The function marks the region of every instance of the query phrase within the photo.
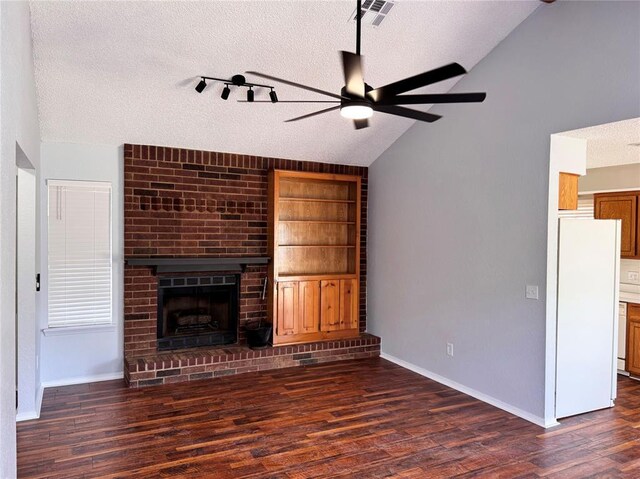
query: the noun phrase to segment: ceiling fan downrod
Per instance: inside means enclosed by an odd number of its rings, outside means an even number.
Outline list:
[[[356,55],[361,56],[361,25],[362,9],[361,0],[357,0],[356,17]]]

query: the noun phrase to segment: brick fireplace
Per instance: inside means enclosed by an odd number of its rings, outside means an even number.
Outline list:
[[[366,244],[367,168],[174,148],[127,144],[124,148],[124,188],[125,256],[126,260],[154,258],[220,258],[265,257],[267,253],[267,173],[271,168],[356,175],[362,176],[361,269],[359,328],[364,332],[366,324]],[[124,319],[125,378],[134,386],[178,380],[194,379],[215,371],[195,370],[185,372],[172,365],[202,366],[206,358],[238,355],[247,360],[259,360],[263,353],[251,353],[245,345],[245,332],[248,324],[267,318],[266,301],[262,297],[263,282],[267,274],[267,265],[245,265],[241,271],[226,271],[218,269],[213,273],[202,268],[196,271],[162,272],[151,266],[126,264],[125,269],[124,302]],[[158,341],[158,287],[175,277],[183,276],[193,278],[211,276],[217,275],[238,274],[237,344],[166,352]],[[375,355],[379,349],[378,339],[364,335],[362,340],[343,341],[328,345],[274,348],[263,357],[273,359],[256,365],[256,369],[276,367],[276,363],[290,365],[281,356],[289,355],[293,365],[313,357],[292,358],[309,350],[323,352],[317,358],[331,359],[331,351],[335,350],[335,356],[364,354]],[[172,372],[167,374],[166,363]],[[217,370],[226,370],[218,364]],[[193,322],[204,320],[189,318]],[[238,367],[225,369],[237,371]]]

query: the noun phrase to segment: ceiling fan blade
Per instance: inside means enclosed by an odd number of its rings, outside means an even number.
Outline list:
[[[339,106],[335,106],[329,108],[318,111],[298,117],[287,120],[284,122],[292,122],[301,120],[328,112],[339,109],[341,107]]]
[[[365,95],[365,87],[362,70],[362,63],[361,65],[362,56],[351,53],[352,52],[341,51],[345,81],[345,90],[350,95],[356,96],[363,99]]]
[[[247,71],[246,73],[254,75],[271,80],[286,84],[292,86],[310,91],[338,99],[343,99],[344,97],[336,94],[305,85],[293,82],[287,80],[272,76],[253,71]]]
[[[369,127],[368,119],[363,119],[357,120],[357,119],[352,121],[356,130],[357,130]]]
[[[377,104],[384,105],[422,104],[456,103],[477,102],[482,102],[486,97],[486,93],[481,93],[464,93],[442,94],[407,95],[400,95],[384,99]]]
[[[447,65],[386,85],[369,92],[374,101],[382,101],[396,95],[451,78],[467,73],[466,71],[459,63],[452,63]]]
[[[428,122],[433,122],[441,118],[441,116],[434,114],[410,109],[398,106],[374,104],[373,109],[381,112],[413,119]]]
[[[339,104],[341,101],[327,100],[279,100],[275,103],[314,103],[335,104]],[[270,100],[256,100],[253,102],[249,102],[246,100],[237,100],[237,102],[246,103],[274,103]]]

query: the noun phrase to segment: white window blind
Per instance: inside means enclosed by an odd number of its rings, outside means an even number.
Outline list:
[[[111,184],[101,182],[48,180],[48,324],[50,328],[58,327],[112,324],[112,263],[111,240]]]
[[[558,215],[559,218],[571,218],[590,219],[594,219],[594,201],[592,197],[587,198],[578,198],[578,206],[577,210],[559,210]]]

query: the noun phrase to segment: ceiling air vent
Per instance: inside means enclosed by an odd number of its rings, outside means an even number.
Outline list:
[[[386,17],[396,3],[394,0],[364,0],[362,3],[362,20],[363,24],[367,24],[378,27]],[[356,21],[356,10],[355,8],[349,19],[352,23]]]

